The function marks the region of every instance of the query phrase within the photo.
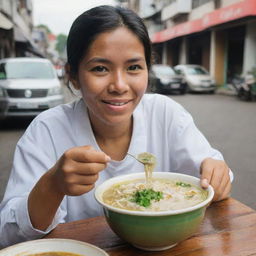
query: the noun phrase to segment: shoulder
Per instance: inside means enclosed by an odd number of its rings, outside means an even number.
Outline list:
[[[24,135],[32,135],[36,136],[41,134],[42,135],[50,134],[63,133],[65,129],[66,130],[72,130],[75,115],[74,114],[79,106],[80,102],[79,100],[73,102],[65,104],[60,105],[45,111],[41,113],[33,119],[33,120],[27,129]]]
[[[142,103],[145,107],[152,108],[157,108],[164,107],[168,106],[174,108],[174,109],[178,109],[181,108],[181,105],[169,97],[164,95],[156,94],[145,94],[142,99]]]
[[[58,106],[51,108],[41,113],[32,121],[32,125],[40,123],[48,124],[52,124],[56,125],[59,122],[64,123],[62,122],[66,122],[72,118],[73,118],[74,115],[73,115],[81,101],[77,100],[66,104],[62,104]]]
[[[169,97],[164,95],[156,94],[145,94],[142,99],[141,103],[144,114],[147,119],[152,123],[157,121],[159,124],[163,124],[174,127],[179,130],[183,130],[187,125],[194,121],[189,112],[180,104]]]
[[[172,99],[166,96],[158,94],[145,94],[142,99],[141,103],[144,110],[152,114],[155,113],[157,113],[159,115],[163,114],[167,114],[170,116],[175,115],[173,114],[179,113],[185,111],[185,109],[178,103]]]
[[[43,112],[36,117],[35,120],[36,121],[41,121],[46,120],[50,118],[54,118],[59,116],[68,115],[72,112],[73,112],[75,108],[78,103],[78,101],[74,101],[69,103],[59,105]]]

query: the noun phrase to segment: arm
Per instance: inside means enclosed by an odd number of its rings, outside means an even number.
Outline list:
[[[82,147],[76,147],[66,151],[63,155],[57,162],[46,174],[42,176],[34,187],[29,195],[28,202],[28,210],[31,222],[36,229],[45,230],[52,222],[58,208],[62,200],[65,195],[74,196],[78,196],[88,192],[94,188],[94,184],[98,178],[98,173],[105,168],[107,163],[110,159],[105,153],[96,151],[91,146],[84,146]]]
[[[52,118],[47,125],[39,119],[33,121],[17,144],[14,156],[13,165],[3,200],[0,205],[0,246],[8,246],[15,243],[39,238],[48,233],[60,223],[64,223],[67,213],[67,200],[65,196],[63,199],[63,192],[55,187],[57,174],[61,173],[59,168],[55,168],[61,161],[57,159],[67,159],[63,155],[68,156],[64,152],[69,148],[74,147],[72,134],[73,130],[70,128],[60,130],[59,127],[63,127],[68,125],[66,118],[60,115],[62,122],[53,122]],[[42,220],[43,226],[37,224],[37,219],[32,216],[40,212],[42,207],[47,205],[48,201],[51,207],[47,210],[50,217],[46,220]],[[36,200],[38,195],[41,200]],[[56,132],[52,132],[56,126]]]
[[[214,201],[225,199],[229,196],[231,189],[231,184],[233,175],[231,171],[225,162],[221,153],[211,147],[211,146],[204,136],[198,129],[195,125],[191,116],[191,115],[184,110],[180,111],[182,112],[178,112],[176,127],[180,128],[176,135],[176,147],[175,145],[176,152],[175,152],[178,157],[177,165],[180,172],[191,170],[189,174],[193,175],[193,169],[196,176],[201,177],[201,184],[203,188],[207,188],[210,183],[213,187],[215,192]]]

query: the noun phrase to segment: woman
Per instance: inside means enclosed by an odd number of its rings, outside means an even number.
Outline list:
[[[231,186],[229,170],[220,153],[212,148],[194,124],[191,116],[178,104],[167,97],[159,95],[144,95],[148,81],[148,72],[151,62],[151,45],[146,29],[140,18],[131,11],[117,7],[101,6],[92,9],[82,14],[74,21],[69,34],[67,44],[68,63],[66,68],[69,78],[75,89],[80,90],[83,99],[48,110],[34,119],[17,145],[13,167],[1,209],[0,233],[2,246],[43,236],[61,223],[101,215],[101,209],[94,199],[93,192],[94,186],[111,177],[134,172],[143,171],[143,166],[127,155],[128,152],[135,155],[144,151],[154,153],[158,159],[157,171],[166,171],[181,172],[201,177],[203,188],[211,184],[215,190],[214,200],[221,200],[229,196]]]

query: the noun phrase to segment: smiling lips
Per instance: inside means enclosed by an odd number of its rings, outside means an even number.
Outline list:
[[[127,104],[132,100],[121,100],[123,101],[119,100],[102,100],[103,103],[108,104],[114,106],[122,106]]]

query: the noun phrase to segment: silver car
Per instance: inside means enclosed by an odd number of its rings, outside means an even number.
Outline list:
[[[41,112],[64,102],[64,99],[60,81],[57,76],[55,69],[49,60],[40,58],[33,58],[26,57],[22,58],[16,58],[0,59],[0,119],[13,116],[35,116]]]
[[[208,71],[203,67],[199,65],[185,64],[183,65],[178,65],[174,67],[175,71],[183,76],[186,81],[188,88],[189,91],[202,92],[207,92],[214,93],[216,89],[216,83],[214,78],[212,78]]]

